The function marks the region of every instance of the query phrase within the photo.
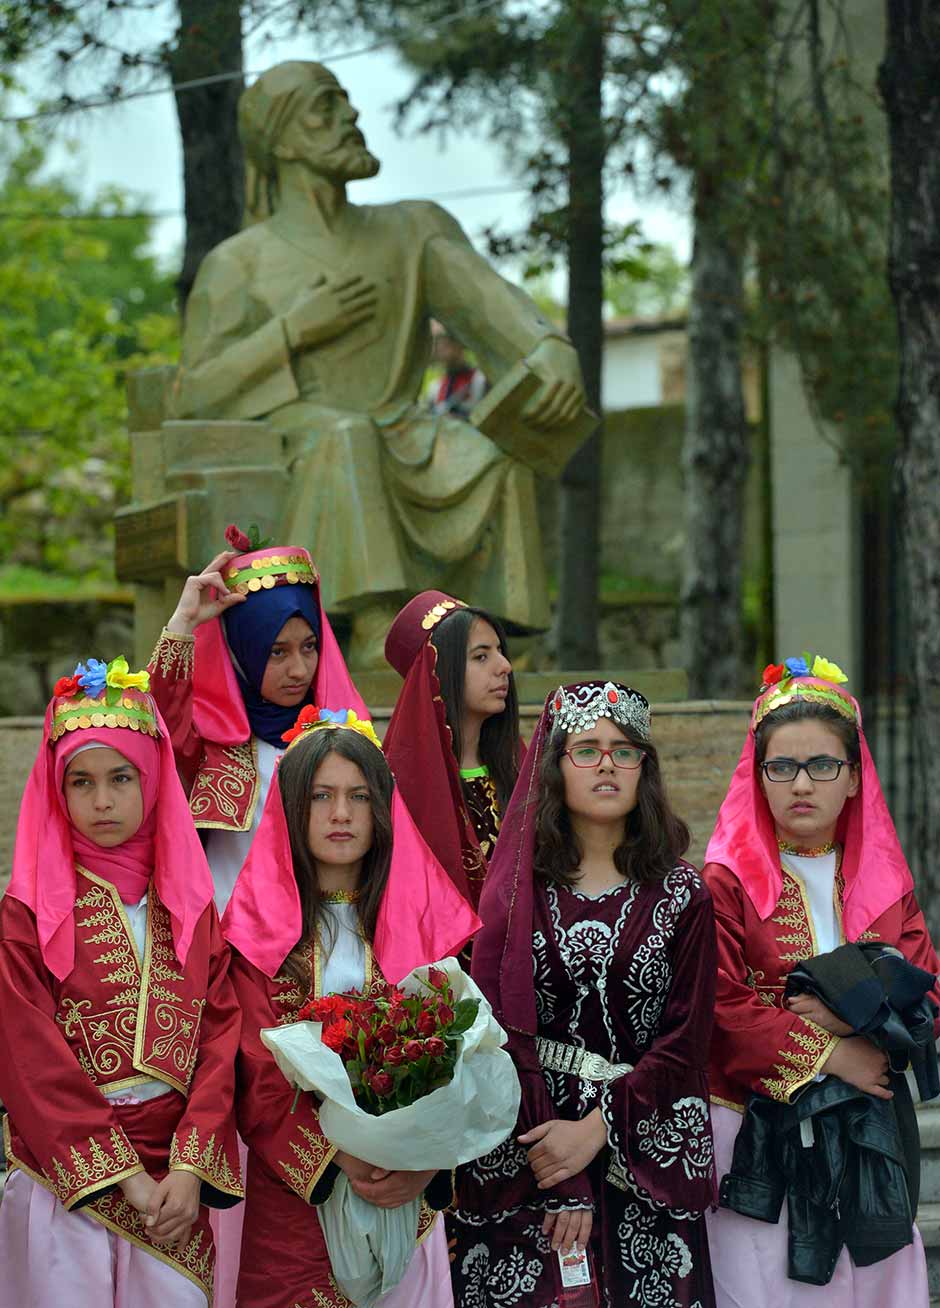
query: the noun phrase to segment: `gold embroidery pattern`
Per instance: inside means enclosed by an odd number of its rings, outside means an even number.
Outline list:
[[[174,1267],[202,1288],[211,1304],[213,1295],[214,1249],[210,1234],[201,1228],[196,1229],[185,1247],[173,1246],[155,1247],[148,1238],[143,1217],[120,1192],[113,1192],[99,1198],[89,1205],[88,1214],[127,1238],[134,1244]]]
[[[881,940],[881,935],[880,933],[869,928],[862,932],[857,939],[857,943],[861,943],[877,941]]]
[[[56,1196],[68,1209],[102,1184],[111,1184],[142,1168],[138,1156],[123,1133],[112,1126],[108,1143],[111,1153],[100,1140],[88,1136],[88,1158],[74,1145],[70,1147],[69,1154],[74,1171],[67,1170],[58,1159],[54,1160],[55,1178],[52,1182]]]
[[[274,986],[285,987],[273,994],[272,1001],[276,1007],[285,1010],[277,1016],[277,1025],[287,1025],[295,1021],[298,1012],[308,997],[310,989],[310,982],[303,988],[293,976],[281,974],[274,978]],[[309,944],[303,947],[302,954],[306,969],[312,981],[313,973],[313,950]]]
[[[197,776],[190,802],[191,813],[200,825],[207,827],[240,830],[250,830],[259,788],[257,770],[251,741],[222,750],[225,766],[201,766]],[[249,792],[253,792],[242,823],[238,821],[238,806]],[[204,815],[213,812],[221,813],[226,820],[206,819]]]
[[[327,1294],[315,1287],[311,1287],[311,1298],[310,1305],[294,1304],[292,1308],[354,1308],[354,1306],[339,1289],[333,1276],[330,1272],[328,1278],[328,1285],[331,1293]]]
[[[468,814],[479,843],[481,857],[472,861],[477,865],[472,868],[466,865],[468,861],[465,856],[465,872],[469,879],[481,881],[485,878],[488,859],[496,842],[501,823],[501,818],[495,785],[491,777],[474,777],[463,781],[463,791]]]
[[[278,1164],[285,1174],[290,1185],[298,1194],[307,1199],[335,1151],[329,1141],[306,1126],[298,1125],[297,1130],[307,1144],[292,1139],[289,1144],[291,1150],[304,1167],[300,1168],[282,1160],[278,1160]]]
[[[755,993],[762,1004],[771,1007],[778,1007],[777,995],[771,990],[761,988],[760,982],[766,982],[766,973],[762,970],[755,971],[747,964],[747,973],[746,983]],[[782,989],[781,991],[781,1004],[782,1002]]]
[[[63,1027],[65,1035],[71,1038],[78,1032],[85,1045],[77,1049],[77,1057],[80,1065],[93,1083],[107,1082],[119,1073],[124,1064],[133,1062],[137,1017],[136,1007],[125,1007],[116,1012],[91,1013],[92,1003],[89,999],[78,1001],[64,996],[56,1020]]]
[[[193,998],[187,1011],[181,996],[171,987],[184,981],[175,952],[169,912],[154,896],[149,906],[149,952],[146,964],[146,994],[155,1001],[149,1011],[146,1030],[139,1022],[140,1037],[136,1051],[140,1064],[152,1066],[155,1061],[170,1063],[183,1090],[188,1087],[194,1071],[198,1053],[198,1035],[205,998]],[[150,1048],[144,1047],[149,1038]]]
[[[761,1078],[761,1083],[765,1086],[770,1097],[780,1102],[790,1103],[795,1092],[814,1079],[839,1039],[805,1018],[800,1027],[788,1032],[789,1037],[803,1052],[792,1050],[778,1050],[778,1056],[782,1061],[774,1066],[773,1071],[778,1074],[778,1078]]]
[[[776,937],[777,942],[784,946],[794,946],[789,952],[780,952],[781,961],[793,963],[812,957],[816,951],[813,933],[802,889],[797,879],[788,871],[784,869],[782,891],[777,904],[777,913],[771,918],[774,923],[790,929]]]
[[[231,1170],[223,1143],[216,1147],[216,1136],[212,1133],[203,1147],[200,1143],[197,1127],[192,1127],[181,1149],[178,1138],[174,1133],[169,1158],[169,1169],[192,1171],[216,1188],[234,1194],[243,1195],[242,1178]]]
[[[192,678],[193,672],[195,638],[191,636],[170,632],[164,628],[149,660],[148,667],[164,677],[169,677],[172,672],[177,680],[186,680]]]

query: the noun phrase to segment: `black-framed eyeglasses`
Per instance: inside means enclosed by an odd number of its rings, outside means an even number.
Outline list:
[[[645,751],[636,747],[620,746],[605,750],[598,747],[584,745],[563,751],[569,758],[575,767],[588,768],[599,766],[605,757],[609,757],[614,767],[622,769],[634,770],[640,767],[645,756]]]
[[[778,783],[785,783],[794,781],[801,770],[805,770],[810,779],[817,782],[831,782],[838,778],[843,767],[850,765],[848,760],[822,756],[802,762],[784,757],[767,760],[759,765],[768,781]]]

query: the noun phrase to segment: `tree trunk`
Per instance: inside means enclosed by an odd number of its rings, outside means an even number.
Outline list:
[[[182,269],[177,283],[182,312],[202,259],[213,247],[240,229],[244,202],[244,169],[237,129],[237,100],[244,86],[241,77],[175,93],[182,142],[186,231]],[[176,47],[167,59],[174,84],[244,68],[239,0],[178,0],[179,27]]]
[[[598,12],[591,0],[577,0],[573,5],[572,51],[562,98],[568,160],[568,332],[579,354],[589,406],[601,412],[601,367],[603,348],[603,170],[606,148],[601,99],[604,62],[604,37]],[[560,483],[559,600],[557,619],[559,660],[564,669],[589,669],[598,667],[598,600],[601,439],[599,431],[586,442],[567,465]]]
[[[924,851],[921,899],[932,933],[940,930],[940,874],[931,855],[940,841],[940,788],[935,783],[937,742],[940,738],[940,524],[940,16],[934,0],[886,0],[887,44],[879,79],[889,124],[892,205],[890,239],[889,277],[896,308],[900,350],[900,376],[896,411],[900,432],[899,485],[911,614],[911,666],[914,694],[915,778],[919,779],[920,849]]]
[[[695,178],[695,222],[688,332],[687,402],[685,442],[683,451],[686,545],[680,604],[680,638],[689,677],[689,695],[694,698],[734,697],[740,693],[741,591],[744,504],[743,497],[750,454],[742,381],[743,252],[722,216],[721,183],[705,170]]]

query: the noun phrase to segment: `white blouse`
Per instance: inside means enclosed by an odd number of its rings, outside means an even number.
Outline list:
[[[277,759],[284,751],[254,736],[253,743],[258,765],[258,780],[259,790],[250,828],[244,832],[215,829],[209,830],[205,848],[206,856],[213,878],[215,903],[221,918],[233,891],[236,880],[249,851],[260,822]]]

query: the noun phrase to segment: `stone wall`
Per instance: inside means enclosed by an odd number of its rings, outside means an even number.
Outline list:
[[[663,704],[653,708],[654,731],[672,803],[689,824],[694,835],[690,858],[699,865],[717,810],[735,766],[747,726],[750,706],[744,703],[682,702]],[[6,718],[0,720],[0,890],[5,889],[9,877],[17,815],[25,782],[41,741],[41,718]],[[524,735],[529,736],[539,711],[531,707],[523,711]],[[387,718],[376,713],[377,728],[382,735]]]

